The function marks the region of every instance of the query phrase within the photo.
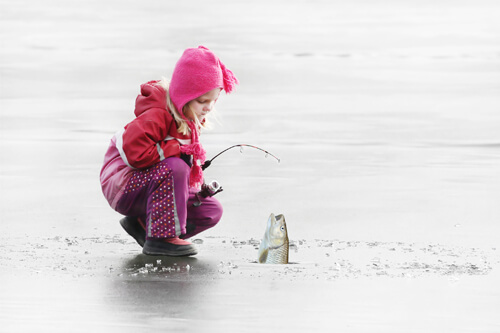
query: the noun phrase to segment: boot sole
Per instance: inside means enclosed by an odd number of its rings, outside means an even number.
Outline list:
[[[189,256],[196,255],[198,252],[194,246],[188,245],[177,246],[177,249],[168,249],[164,246],[170,245],[164,243],[159,246],[155,246],[155,244],[151,244],[147,240],[143,248],[143,254],[149,255],[170,256],[180,257],[181,256]]]

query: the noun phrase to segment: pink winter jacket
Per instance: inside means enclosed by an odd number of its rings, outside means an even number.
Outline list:
[[[180,157],[180,145],[191,144],[191,137],[177,132],[177,125],[171,114],[167,111],[166,100],[166,91],[155,80],[141,85],[141,92],[136,99],[135,113],[136,118],[117,133],[113,137],[106,153],[100,175],[100,179],[103,193],[112,208],[116,208],[118,202],[132,173],[136,169],[144,169],[156,164],[166,158],[174,156]]]

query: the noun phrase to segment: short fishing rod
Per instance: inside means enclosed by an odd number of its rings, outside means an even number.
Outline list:
[[[248,147],[256,149],[261,151],[265,153],[265,157],[270,156],[274,157],[280,164],[280,159],[268,151],[259,147],[253,145],[245,144],[238,144],[227,148],[223,150],[216,155],[211,159],[210,160],[206,160],[204,164],[202,166],[202,170],[204,170],[210,166],[213,160],[219,156],[227,151],[236,147],[241,147],[241,149],[244,147]]]

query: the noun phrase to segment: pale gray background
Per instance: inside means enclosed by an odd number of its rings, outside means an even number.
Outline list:
[[[0,1],[0,276],[0,331],[85,332],[134,332],[143,328],[181,331],[314,331],[328,328],[340,332],[498,332],[500,303],[499,268],[500,102],[500,4],[496,1],[195,1],[16,1]],[[183,49],[199,45],[210,47],[242,82],[234,94],[222,97],[217,105],[220,124],[201,137],[210,157],[231,144],[250,143],[264,147],[281,158],[280,164],[254,150],[231,151],[216,160],[205,177],[219,180],[225,190],[218,196],[226,211],[220,225],[199,237],[200,255],[193,259],[147,258],[118,225],[119,215],[110,209],[101,194],[97,175],[111,135],[132,119],[134,101],[142,82],[169,76]],[[257,244],[270,212],[285,214],[292,243],[291,265],[270,267],[255,264]]]

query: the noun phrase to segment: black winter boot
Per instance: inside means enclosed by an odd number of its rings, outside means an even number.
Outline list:
[[[146,232],[143,226],[137,217],[131,217],[127,216],[120,220],[120,224],[127,233],[134,238],[141,247],[143,247],[145,243],[146,239]]]

